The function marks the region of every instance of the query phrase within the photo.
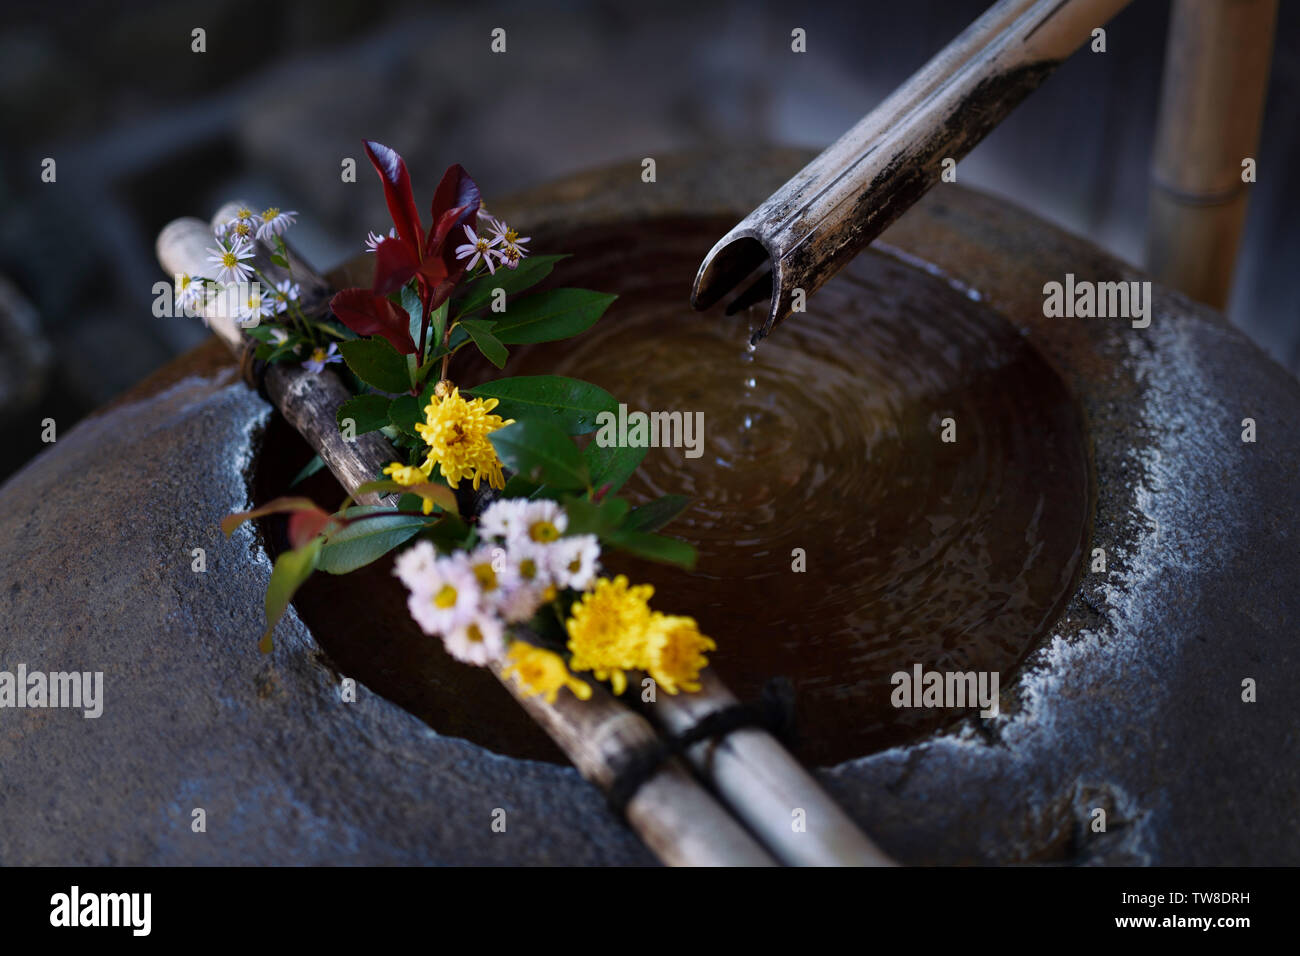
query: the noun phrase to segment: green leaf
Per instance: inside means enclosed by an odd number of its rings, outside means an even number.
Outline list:
[[[421,368],[420,373],[422,377],[443,355],[454,352],[462,345],[469,340],[468,332],[458,323],[451,331],[448,343],[445,348],[438,344],[430,350],[429,357]],[[436,379],[430,378],[430,384],[436,384]]]
[[[275,561],[265,596],[265,610],[267,627],[258,646],[265,653],[272,651],[272,635],[274,628],[285,612],[298,588],[305,582],[315,568],[321,547],[321,539],[316,538],[300,548],[282,552]]]
[[[610,493],[617,492],[635,472],[648,452],[648,448],[641,446],[601,446],[592,440],[583,451],[583,457],[587,464],[591,474],[593,487],[598,490],[608,485]]]
[[[684,510],[690,503],[689,497],[678,495],[666,495],[633,510],[622,524],[622,528],[630,531],[653,532],[666,525]]]
[[[581,454],[563,429],[548,421],[540,419],[524,419],[492,433],[489,437],[498,455],[507,466],[532,481],[547,484],[560,489],[585,489],[588,485],[588,470]]]
[[[675,565],[688,570],[693,568],[697,557],[695,548],[687,542],[675,538],[626,529],[618,529],[604,539],[616,548],[634,555],[661,563]]]
[[[502,288],[508,297],[528,289],[548,276],[557,262],[568,255],[540,255],[525,258],[515,270],[501,269],[494,275],[486,275],[466,285],[466,293],[458,303],[458,315],[467,314],[489,304],[496,288]]]
[[[409,436],[416,438],[420,437],[415,428],[416,423],[423,422],[424,417],[420,412],[419,400],[415,397],[408,394],[400,396],[392,401],[388,409],[388,420],[394,426]]]
[[[528,344],[559,340],[579,334],[592,326],[618,296],[580,289],[564,288],[530,295],[513,304],[493,326],[494,335],[504,344]]]
[[[568,497],[562,502],[569,521],[565,533],[569,535],[578,534],[593,534],[603,538],[618,528],[628,514],[629,502],[623,498],[607,497],[598,504],[585,498]]]
[[[286,269],[290,268],[288,260],[284,256],[274,252],[270,257],[272,263],[282,268]]]
[[[463,328],[480,351],[490,362],[498,368],[503,368],[508,357],[508,351],[497,337],[492,333],[492,323],[484,320],[471,320],[462,320],[458,327]]]
[[[320,471],[324,466],[324,460],[317,454],[302,468],[290,483],[290,489]]]
[[[430,340],[436,348],[440,348],[446,329],[448,315],[449,303],[446,301],[434,312],[431,318],[431,329]]]
[[[354,422],[355,434],[359,435],[382,428],[389,423],[389,407],[392,400],[383,396],[372,394],[365,394],[352,397],[343,402],[336,413],[336,420],[342,432],[344,420],[350,419]]]
[[[408,391],[411,386],[406,359],[385,339],[379,335],[340,343],[340,350],[349,368],[364,382],[384,392],[399,393]]]
[[[400,305],[408,314],[409,323],[408,328],[412,340],[416,345],[418,349],[421,344],[419,336],[420,334],[423,315],[423,304],[417,291],[408,284],[400,289]]]
[[[446,554],[465,547],[470,536],[470,529],[459,517],[453,514],[445,514],[427,531],[427,536],[441,553]]]
[[[477,397],[498,399],[499,405],[495,413],[507,418],[533,417],[550,420],[572,435],[584,434],[596,430],[596,417],[601,411],[617,412],[618,402],[610,393],[599,387],[577,379],[553,375],[536,375],[501,379],[474,387],[470,392]]]
[[[347,525],[328,535],[320,552],[316,568],[331,574],[345,574],[371,563],[405,542],[431,523],[430,519],[398,514],[390,514],[379,517],[370,518]],[[345,519],[392,510],[386,506],[354,506],[341,513]]]

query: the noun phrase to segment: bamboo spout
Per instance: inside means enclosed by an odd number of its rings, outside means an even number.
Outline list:
[[[728,307],[729,313],[770,298],[769,316],[750,341],[761,339],[876,237],[939,180],[946,160],[961,159],[1062,61],[1127,4],[1128,0],[1000,0],[870,113],[731,230],[712,249],[702,263],[692,290],[692,306],[706,310],[739,286],[744,287]]]

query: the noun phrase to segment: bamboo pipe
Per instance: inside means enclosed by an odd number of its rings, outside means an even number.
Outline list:
[[[685,755],[733,811],[781,861],[791,865],[888,866],[896,865],[862,831],[774,737],[759,728],[740,728],[724,736],[695,743]],[[737,703],[736,698],[709,669],[702,673],[698,694],[660,695],[648,708],[652,720],[674,735],[685,731],[706,717]]]
[[[959,160],[1060,64],[1129,0],[999,0],[871,112],[720,239],[703,260],[692,290],[692,303],[697,310],[712,306],[766,265],[767,269],[727,306],[730,313],[770,297],[769,315],[750,340],[756,342],[797,307],[796,289],[808,298],[941,178],[944,159]]]
[[[628,823],[661,861],[670,865],[724,866],[768,866],[775,861],[708,793],[678,760],[666,761],[638,790],[625,807]],[[586,702],[562,692],[553,705],[521,694],[517,683],[502,676],[500,663],[491,671],[562,749],[585,778],[606,790],[627,754],[656,743],[657,736],[649,724],[598,686]],[[334,413],[349,393],[334,375],[312,375],[299,368],[276,363],[266,371],[266,389],[274,404],[317,452],[348,493],[372,478],[397,455],[387,441],[371,432],[351,443],[341,440]],[[214,275],[205,250],[213,245],[212,228],[196,218],[174,220],[160,232],[156,245],[157,258],[167,274]],[[243,353],[245,339],[235,319],[214,315],[208,319],[213,330],[237,356]],[[300,262],[293,275],[304,287],[325,288],[325,282]],[[286,275],[261,252],[255,262],[260,270],[275,279]]]
[[[1267,91],[1277,0],[1177,0],[1171,16],[1152,174],[1146,267],[1156,278],[1220,310],[1227,305],[1248,199],[1247,182],[1243,180],[1243,160],[1255,157]]]

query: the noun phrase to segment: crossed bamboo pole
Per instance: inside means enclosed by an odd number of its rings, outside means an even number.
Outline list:
[[[637,789],[623,808],[628,823],[660,860],[671,865],[893,865],[806,771],[768,732],[755,728],[743,728],[691,746],[683,756],[731,812],[704,787],[681,759],[669,756]],[[502,663],[490,669],[530,716],[549,734],[583,776],[606,792],[633,756],[660,743],[659,735],[650,722],[597,685],[586,702],[562,691],[554,703],[522,694],[516,681],[502,676]],[[294,365],[276,364],[267,369],[263,385],[272,403],[317,453],[350,495],[396,457],[393,448],[376,432],[345,441],[336,426],[336,410],[351,395],[334,375],[313,375]],[[165,273],[213,277],[206,250],[213,246],[212,225],[228,220],[236,207],[226,206],[208,224],[196,218],[175,219],[160,232],[155,247]],[[668,733],[680,733],[707,715],[733,706],[737,699],[707,670],[699,694],[661,695],[648,709],[649,716]],[[324,312],[330,285],[289,248],[289,259],[305,310]],[[244,355],[247,339],[234,318],[211,314],[208,325],[236,356]],[[279,280],[289,275],[260,250],[253,264],[267,276]],[[362,503],[379,503],[380,495],[358,496]]]

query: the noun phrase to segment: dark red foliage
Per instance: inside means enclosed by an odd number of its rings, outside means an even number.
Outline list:
[[[385,197],[397,234],[378,243],[374,277],[369,294],[359,288],[338,292],[331,305],[335,314],[346,326],[361,335],[381,334],[404,354],[415,354],[418,345],[411,338],[406,314],[386,299],[416,276],[426,317],[448,298],[465,271],[465,260],[456,260],[454,252],[464,225],[475,221],[482,201],[477,185],[460,165],[449,166],[436,190],[431,208],[432,222],[427,235],[423,232],[406,165],[397,152],[375,141],[364,141],[364,147],[383,184]]]

